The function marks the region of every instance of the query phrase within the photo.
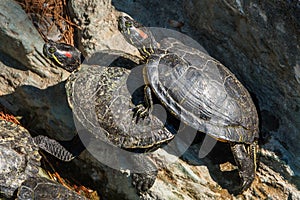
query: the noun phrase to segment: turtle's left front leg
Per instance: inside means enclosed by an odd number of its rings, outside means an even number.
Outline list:
[[[241,190],[242,191],[248,189],[251,185],[255,177],[256,167],[256,160],[257,146],[257,142],[252,143],[254,144],[248,144],[250,145],[239,143],[235,143],[231,144],[231,149],[236,163],[238,167],[239,173],[239,175],[242,181]]]
[[[144,91],[144,102],[137,105],[135,109],[135,116],[137,117],[137,121],[140,119],[138,118],[143,118],[147,116],[152,113],[153,107],[153,102],[151,90],[150,86],[146,85],[145,84]]]

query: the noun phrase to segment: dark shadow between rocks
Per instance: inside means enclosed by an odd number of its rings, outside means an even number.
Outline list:
[[[223,189],[227,189],[229,193],[236,195],[239,191],[240,183],[240,178],[238,172],[239,171],[235,169],[231,170],[221,170],[220,165],[225,164],[236,165],[231,151],[229,143],[217,142],[210,152],[203,158],[199,158],[199,152],[203,143],[204,138],[208,136],[204,133],[198,132],[198,134],[194,141],[194,143],[185,153],[181,158],[183,160],[192,165],[198,166],[202,165],[207,167],[211,176],[214,181],[220,185]]]
[[[69,140],[73,138],[75,134],[75,128],[73,120],[72,112],[68,105],[66,98],[65,86],[65,82],[61,82],[57,84],[46,89],[41,89],[28,85],[24,85],[15,89],[15,92],[0,97],[0,103],[13,113],[16,116],[22,116],[21,122],[23,126],[33,133],[47,135],[52,138],[59,140]]]
[[[0,52],[0,62],[7,66],[18,70],[27,71],[28,69],[28,68],[20,63],[20,62],[8,55],[4,52]]]

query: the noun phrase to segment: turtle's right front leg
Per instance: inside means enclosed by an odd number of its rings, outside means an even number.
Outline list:
[[[136,106],[134,110],[135,114],[133,115],[137,117],[137,121],[141,118],[143,118],[147,116],[152,113],[153,108],[153,104],[152,93],[151,88],[147,85],[145,85],[144,90],[144,102],[141,103]]]
[[[252,144],[248,144],[250,145],[239,143],[235,143],[231,144],[231,149],[236,163],[238,167],[239,173],[239,175],[242,181],[241,187],[241,191],[248,189],[251,185],[255,177],[256,167],[256,154],[258,149],[257,147],[257,143],[255,142]]]

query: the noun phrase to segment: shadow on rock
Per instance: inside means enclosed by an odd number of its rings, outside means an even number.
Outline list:
[[[46,134],[50,137],[59,140],[69,140],[73,138],[75,134],[75,128],[72,115],[72,112],[69,107],[66,99],[65,82],[61,82],[56,85],[49,87],[45,89],[41,89],[28,85],[24,85],[15,89],[15,92],[0,97],[0,103],[2,104],[10,110],[17,116],[21,116],[23,125],[27,128],[35,133],[40,134]]]
[[[220,185],[223,189],[227,189],[229,193],[237,194],[240,186],[240,178],[237,170],[235,166],[235,162],[231,151],[229,143],[217,142],[210,152],[208,152],[206,156],[202,158],[199,158],[200,149],[203,144],[204,137],[210,137],[205,134],[197,132],[198,134],[194,141],[194,144],[185,152],[181,158],[182,159],[191,165],[198,166],[205,166],[208,168],[210,175],[214,181]]]
[[[0,55],[0,62],[7,66],[15,69],[24,71],[28,70],[26,66],[23,65],[19,62],[3,52],[1,52]]]

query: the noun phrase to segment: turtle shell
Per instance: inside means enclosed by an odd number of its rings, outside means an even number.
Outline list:
[[[24,128],[11,122],[8,122],[4,120],[0,120],[0,194],[8,198],[12,197],[14,192],[24,181],[30,177],[34,177],[38,173],[38,169],[40,162],[41,157],[38,152],[38,149],[28,131]]]
[[[86,198],[79,195],[73,191],[72,191],[68,189],[64,186],[48,179],[46,178],[40,177],[36,177],[34,178],[30,178],[25,181],[21,186],[18,191],[17,195],[19,200],[38,199],[49,199],[64,200],[68,199],[69,200],[82,200],[86,199]]]
[[[125,149],[146,149],[151,148],[167,141],[171,140],[174,136],[157,117],[151,115],[141,120],[136,119],[134,110],[136,106],[133,100],[138,101],[137,98],[143,98],[143,89],[140,93],[132,94],[129,90],[128,82],[131,70],[121,67],[112,66],[106,67],[94,65],[82,65],[80,70],[69,77],[66,85],[66,89],[69,103],[77,120],[98,138],[115,146]]]
[[[165,38],[160,43],[160,49],[149,57],[146,67],[145,79],[151,86],[155,94],[161,101],[176,117],[199,131],[204,132],[215,138],[225,141],[252,143],[258,136],[258,115],[254,104],[248,92],[236,77],[226,67],[216,60],[208,55],[196,49],[187,46],[175,39],[171,38]]]

